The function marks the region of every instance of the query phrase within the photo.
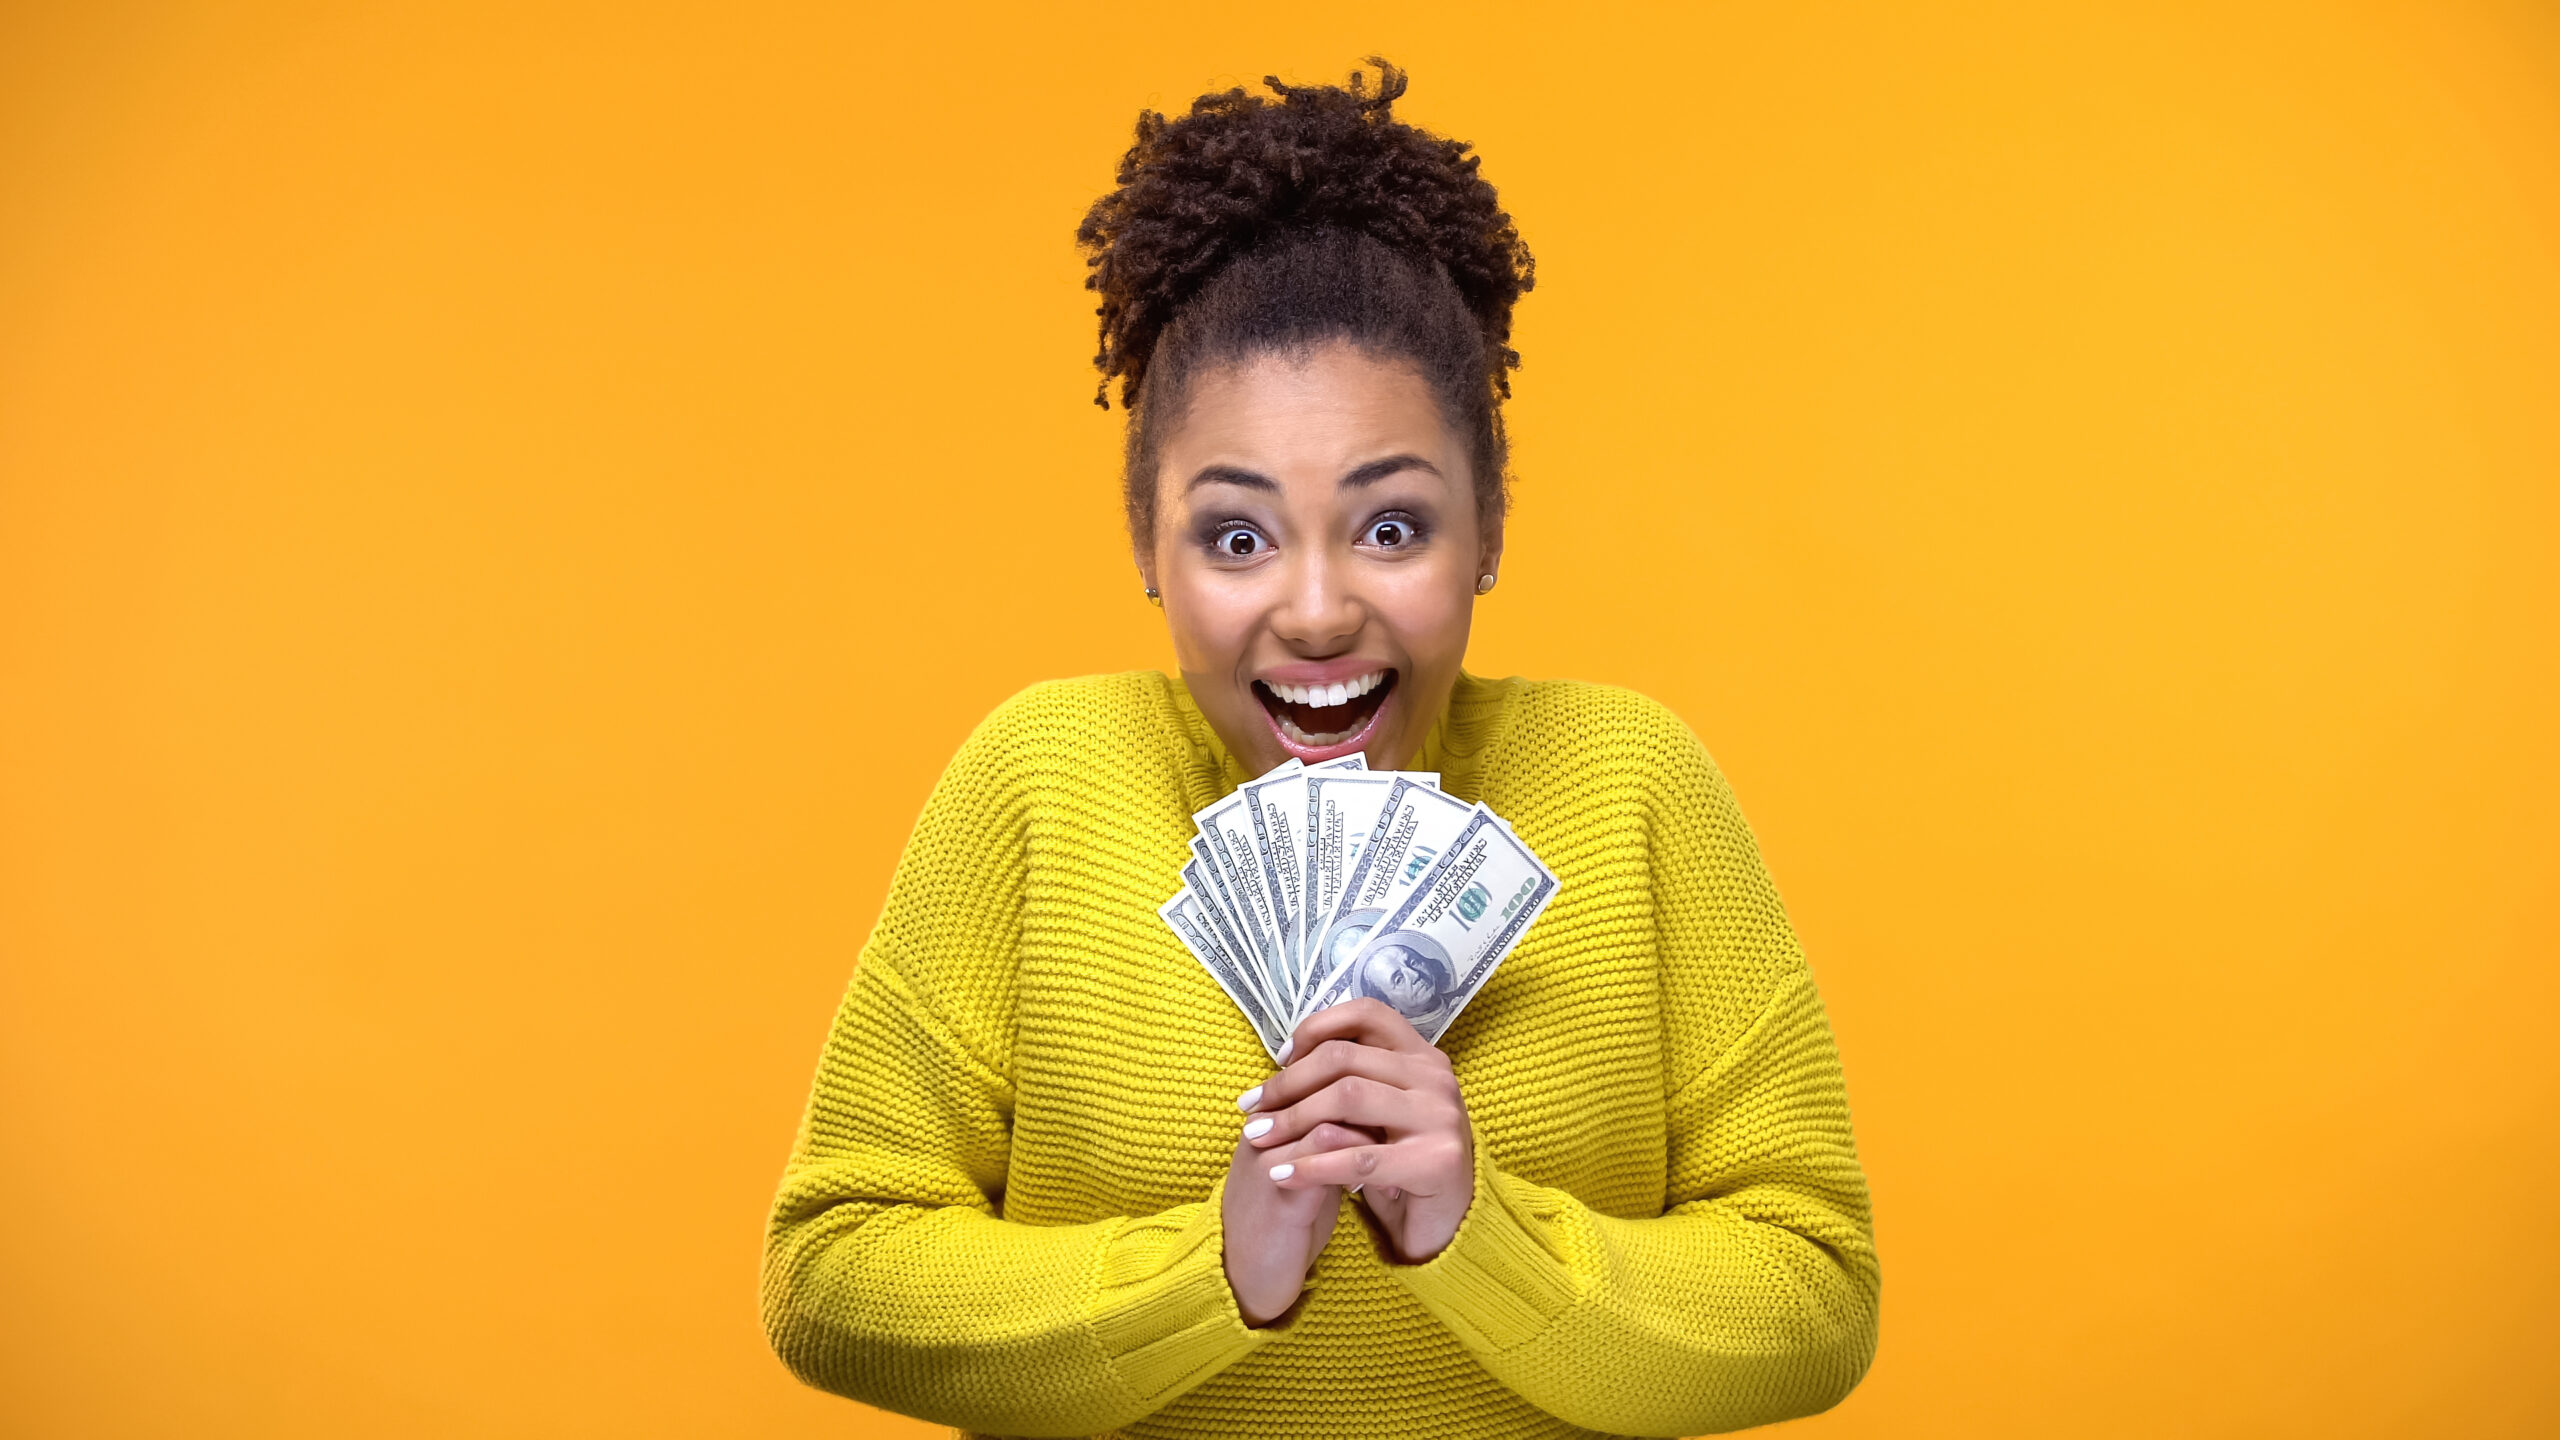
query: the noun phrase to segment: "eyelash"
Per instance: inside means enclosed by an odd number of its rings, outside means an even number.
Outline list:
[[[1219,525],[1207,539],[1207,548],[1213,556],[1223,560],[1242,560],[1256,558],[1270,548],[1270,541],[1254,526],[1232,521]],[[1228,547],[1232,538],[1241,535],[1251,535],[1259,547],[1250,555],[1233,554]]]
[[[1392,545],[1379,545],[1381,549],[1402,550],[1411,548],[1427,537],[1427,530],[1416,518],[1403,512],[1393,512],[1372,518],[1361,532],[1363,542],[1372,543],[1370,539],[1380,527],[1390,525],[1398,526],[1404,533],[1404,539]]]
[[[1245,560],[1257,558],[1271,547],[1269,539],[1254,525],[1230,520],[1218,526],[1206,538],[1206,547],[1213,556],[1223,560]],[[1362,529],[1360,543],[1371,544],[1380,549],[1399,551],[1411,548],[1427,537],[1426,527],[1411,515],[1401,511],[1373,517]],[[1393,525],[1403,530],[1403,539],[1391,544],[1378,544],[1372,538],[1381,527]],[[1251,536],[1258,547],[1251,554],[1237,554],[1229,548],[1234,538],[1241,535]]]

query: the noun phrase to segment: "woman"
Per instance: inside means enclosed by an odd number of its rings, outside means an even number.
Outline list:
[[[1839,1068],[1818,996],[1745,824],[1716,768],[1679,719],[1635,694],[1581,683],[1478,680],[1460,670],[1474,602],[1501,573],[1509,310],[1531,281],[1530,257],[1466,148],[1393,119],[1404,77],[1383,63],[1380,84],[1209,95],[1173,122],[1152,114],[1080,233],[1102,301],[1101,369],[1129,410],[1125,501],[1144,592],[1162,606],[1180,668],[1037,685],[999,708],[962,747],[923,811],[839,1012],[770,1225],[762,1293],[771,1343],[810,1384],[973,1431],[1044,1435],[1676,1435],[1763,1423],[1824,1409],[1856,1384],[1875,1346],[1879,1276]],[[1435,1047],[1374,997],[1320,1011],[1296,1029],[1275,1075],[1244,1019],[1154,915],[1177,885],[1194,811],[1292,755],[1311,764],[1357,752],[1376,766],[1438,771],[1448,793],[1495,809],[1563,879],[1559,896]],[[1382,971],[1376,985],[1438,984]]]

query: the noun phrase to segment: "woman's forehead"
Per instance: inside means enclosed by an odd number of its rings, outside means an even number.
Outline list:
[[[1377,455],[1407,450],[1425,454],[1445,474],[1464,452],[1423,379],[1409,364],[1379,360],[1344,343],[1304,351],[1264,353],[1195,376],[1181,414],[1160,451],[1167,472],[1182,477],[1208,465],[1233,464],[1286,480],[1299,473],[1331,480]]]

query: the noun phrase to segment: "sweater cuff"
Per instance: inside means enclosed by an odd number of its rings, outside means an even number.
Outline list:
[[[1289,1328],[1286,1324],[1257,1331],[1244,1324],[1223,1269],[1222,1180],[1206,1201],[1133,1220],[1103,1248],[1091,1328],[1121,1381],[1151,1412]]]
[[[1390,1272],[1469,1349],[1490,1354],[1510,1350],[1539,1336],[1575,1305],[1579,1297],[1568,1258],[1552,1245],[1544,1219],[1560,1196],[1497,1171],[1486,1159],[1480,1142],[1476,1154],[1475,1198],[1449,1246],[1420,1265],[1390,1266]]]

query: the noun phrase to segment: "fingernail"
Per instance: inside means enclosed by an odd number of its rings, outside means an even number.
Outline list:
[[[1268,1116],[1251,1120],[1243,1129],[1243,1136],[1248,1139],[1256,1139],[1267,1133],[1273,1128],[1275,1121]]]
[[[1286,1066],[1294,1049],[1294,1037],[1283,1043],[1275,1057],[1276,1063]]]
[[[1253,1110],[1263,1093],[1263,1086],[1257,1085],[1238,1097],[1236,1103],[1239,1109],[1249,1113]]]
[[[1269,1173],[1271,1179],[1275,1182],[1283,1182],[1290,1178],[1294,1171],[1294,1164],[1285,1163],[1272,1168]]]

